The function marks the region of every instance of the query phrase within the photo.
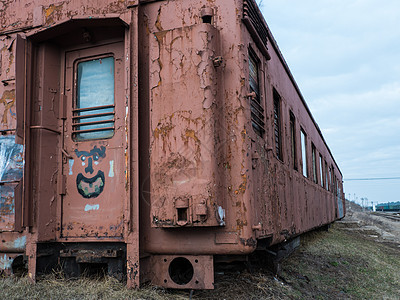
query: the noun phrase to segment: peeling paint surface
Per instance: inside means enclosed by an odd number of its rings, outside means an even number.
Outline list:
[[[15,143],[15,135],[9,135],[7,136],[0,136],[0,213],[0,230],[6,230],[8,231],[13,229],[15,220],[14,216],[15,212],[14,190],[18,181],[22,178],[24,161],[23,160],[23,146]]]
[[[15,135],[10,135],[8,136],[0,136],[0,181],[9,181],[18,180],[22,177],[23,167],[23,159],[22,155],[23,151],[23,146],[15,143]]]
[[[5,90],[2,94],[0,98],[0,124],[4,126],[6,127],[4,128],[13,128],[13,125],[16,119],[15,102],[15,90],[13,89],[11,90]]]
[[[155,108],[152,115],[151,174],[153,184],[151,193],[153,197],[152,207],[153,225],[166,227],[175,226],[222,226],[216,211],[217,194],[217,187],[214,183],[219,171],[216,168],[217,159],[220,149],[216,148],[215,141],[219,138],[215,126],[216,105],[218,90],[218,75],[213,63],[213,57],[219,53],[219,34],[215,27],[209,24],[200,24],[173,29],[155,32],[150,53],[152,64],[151,82],[152,90],[152,102]],[[164,27],[159,18],[155,26],[160,30]],[[158,12],[158,17],[162,15],[167,6],[162,6]],[[181,202],[185,199],[185,207]]]
[[[0,246],[1,251],[20,252],[24,252],[25,250],[27,239],[25,235],[18,234],[16,233],[11,234],[13,235],[8,236],[4,235],[2,238],[2,243]]]

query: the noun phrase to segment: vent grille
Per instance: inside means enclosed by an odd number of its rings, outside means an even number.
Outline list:
[[[275,146],[275,150],[277,158],[282,160],[281,141],[281,123],[280,102],[280,97],[274,89],[274,132]]]
[[[258,135],[262,137],[265,131],[264,110],[260,102],[259,79],[258,75],[259,73],[258,63],[250,51],[249,60],[249,80],[250,90],[253,94],[251,98],[251,116],[252,126],[255,131]]]
[[[268,35],[268,30],[265,25],[263,20],[258,11],[258,9],[255,3],[251,0],[245,0],[243,10],[244,8],[243,14],[243,18],[249,20],[251,24],[259,36],[261,40],[265,46],[267,45]]]
[[[72,132],[75,137],[79,137],[84,138],[80,134],[86,133],[101,132],[105,132],[109,131],[113,134],[115,127],[115,109],[114,105],[106,105],[102,106],[98,106],[83,108],[77,108],[72,111],[74,115],[72,118],[73,121],[72,126]]]

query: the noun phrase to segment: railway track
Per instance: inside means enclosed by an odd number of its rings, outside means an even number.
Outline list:
[[[397,221],[400,222],[400,213],[384,212],[371,212],[372,215],[375,215],[387,218],[391,220]]]

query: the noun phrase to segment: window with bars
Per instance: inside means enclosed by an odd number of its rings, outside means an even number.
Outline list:
[[[259,61],[253,52],[249,48],[249,83],[250,93],[252,93],[251,100],[251,118],[252,126],[257,135],[263,138],[265,131],[264,110],[261,103],[260,88],[259,81],[260,83],[259,76]]]
[[[296,139],[296,132],[295,128],[296,128],[295,122],[296,120],[294,115],[292,111],[289,112],[290,118],[290,129],[291,147],[292,165],[295,170],[298,170],[297,163],[297,158]]]
[[[313,176],[313,181],[316,183],[318,183],[317,170],[317,163],[316,148],[314,144],[313,143],[311,144],[312,150],[312,160]]]
[[[274,132],[275,148],[275,152],[278,159],[283,160],[282,155],[282,150],[281,129],[281,98],[277,91],[274,88],[273,95],[273,104],[274,112],[273,110],[274,116]]]
[[[111,138],[114,134],[115,111],[114,96],[114,57],[108,56],[78,62],[76,66],[75,80],[76,84],[76,97],[75,106],[73,110],[73,119],[72,126],[74,139],[78,141],[87,140]]]

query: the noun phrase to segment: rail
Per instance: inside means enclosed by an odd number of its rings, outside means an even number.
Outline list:
[[[371,212],[372,216],[373,215],[384,217],[389,219],[392,220],[399,222],[400,222],[400,213],[395,213],[379,212]]]

